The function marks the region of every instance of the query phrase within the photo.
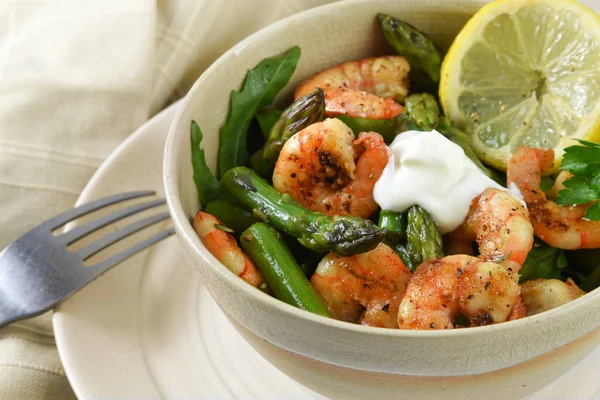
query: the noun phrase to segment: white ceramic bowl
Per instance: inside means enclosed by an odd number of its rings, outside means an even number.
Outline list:
[[[183,250],[216,301],[243,336],[268,360],[301,383],[330,397],[345,398],[428,398],[477,398],[484,394],[487,398],[517,398],[529,393],[559,376],[591,350],[600,340],[599,324],[600,291],[595,291],[562,307],[528,318],[491,326],[445,331],[412,331],[379,329],[346,323],[308,313],[279,301],[251,287],[231,273],[206,250],[194,232],[188,220],[200,209],[192,176],[189,131],[191,119],[198,122],[205,136],[203,143],[209,165],[215,168],[220,128],[227,117],[230,91],[239,89],[246,72],[266,57],[278,54],[292,46],[299,45],[303,52],[293,79],[278,99],[290,101],[293,87],[313,73],[344,61],[389,53],[375,20],[376,12],[383,12],[407,21],[426,31],[443,47],[447,48],[466,21],[485,2],[479,1],[421,0],[401,1],[365,0],[338,2],[301,13],[266,28],[235,46],[214,63],[197,81],[186,97],[171,127],[165,151],[164,178],[168,203]]]

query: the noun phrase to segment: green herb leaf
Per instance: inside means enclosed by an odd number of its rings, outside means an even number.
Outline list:
[[[271,107],[267,107],[259,112],[256,116],[256,119],[260,127],[262,133],[265,139],[268,139],[271,130],[275,124],[280,118],[283,112],[283,111]]]
[[[600,199],[600,145],[589,141],[579,140],[582,145],[571,146],[566,148],[561,167],[562,170],[570,172],[573,176],[564,182],[565,189],[559,191],[555,202],[561,206],[590,203]],[[584,218],[595,221],[600,220],[600,208],[597,204],[589,207]]]
[[[600,145],[595,143],[583,140],[577,140],[584,146],[572,146],[565,148],[561,169],[571,172],[575,175],[580,174],[591,175],[589,174],[597,175],[600,170]]]
[[[201,204],[205,205],[214,200],[224,196],[224,190],[219,182],[212,173],[206,162],[204,150],[200,147],[203,135],[199,126],[195,121],[192,121],[190,130],[193,177],[198,193],[198,197]]]
[[[520,283],[533,279],[541,278],[548,279],[560,279],[563,270],[568,267],[567,259],[563,250],[555,248],[537,239],[536,239],[533,246],[526,259],[520,271]]]
[[[219,171],[221,175],[233,167],[247,164],[249,160],[247,145],[248,128],[252,120],[259,111],[272,103],[275,97],[287,83],[295,70],[301,51],[299,47],[295,46],[278,56],[264,59],[253,69],[248,72],[243,87],[241,91],[232,91],[231,96],[230,111],[228,119],[221,129],[219,157]]]
[[[593,221],[599,221],[600,219],[600,203],[596,203],[588,208],[585,213],[584,218]]]
[[[227,227],[227,226],[219,224],[214,224],[214,227],[225,232],[234,234],[236,232],[232,229]]]
[[[597,268],[600,267],[600,249],[581,249],[579,250],[575,250],[565,251],[568,260],[569,266],[569,270],[573,270],[584,275],[584,276],[589,274]]]
[[[585,291],[588,292],[593,290],[600,286],[600,249],[581,249],[579,250],[565,251],[568,260],[569,266],[561,278],[570,277],[575,280],[580,288]]]
[[[557,203],[562,205],[585,204],[593,201],[597,199],[598,193],[590,187],[590,181],[580,176],[573,176],[562,183],[566,189],[559,190],[556,200]]]
[[[590,274],[586,276],[582,276],[579,273],[581,282],[580,282],[579,286],[583,291],[589,292],[595,289],[600,286],[600,263]]]
[[[551,189],[554,184],[554,180],[549,176],[542,176],[540,184],[540,189],[541,187],[542,191],[547,192]]]
[[[414,272],[414,271],[418,265],[415,265],[412,258],[407,249],[405,245],[401,244],[395,244],[394,246],[393,244],[393,249],[396,253],[401,259],[405,266],[412,272]]]
[[[600,192],[600,174],[594,176],[590,179],[589,184],[590,188],[597,192]]]

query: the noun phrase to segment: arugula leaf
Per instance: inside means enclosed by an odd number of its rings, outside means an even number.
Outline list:
[[[584,146],[571,146],[566,148],[561,167],[562,170],[570,172],[573,176],[564,182],[565,189],[559,191],[555,202],[560,205],[565,205],[586,204],[600,199],[600,145],[588,141],[578,140]],[[595,221],[600,220],[600,205],[597,203],[587,209],[584,218]]]
[[[227,198],[225,190],[214,176],[208,166],[206,162],[204,150],[200,147],[203,135],[199,126],[195,121],[192,121],[190,130],[193,178],[197,188],[199,201],[204,206],[210,202],[219,198],[223,197]]]
[[[263,135],[265,139],[268,139],[271,129],[280,118],[283,113],[283,111],[276,109],[272,107],[268,107],[257,113],[256,118],[261,130]]]
[[[220,138],[219,163],[219,170],[220,176],[233,167],[247,164],[249,160],[249,153],[247,147],[247,140],[248,128],[252,120],[258,111],[271,104],[278,93],[287,83],[294,72],[302,50],[296,45],[280,55],[271,58],[267,58],[262,61],[253,69],[248,72],[243,87],[240,91],[231,91],[230,111],[228,119],[221,129]]]
[[[551,279],[560,279],[564,269],[568,267],[567,259],[564,251],[553,247],[536,238],[533,246],[520,270],[520,278],[519,283],[538,278]]]

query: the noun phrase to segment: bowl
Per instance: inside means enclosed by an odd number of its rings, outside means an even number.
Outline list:
[[[172,124],[166,144],[164,162],[164,180],[168,204],[183,251],[224,313],[245,339],[271,363],[302,384],[331,398],[355,399],[374,398],[503,398],[520,398],[559,377],[592,350],[600,340],[600,319],[595,317],[600,310],[600,291],[595,291],[561,307],[528,318],[489,326],[443,331],[392,330],[355,325],[311,314],[277,300],[248,285],[229,271],[205,249],[192,228],[190,221],[200,207],[192,175],[190,144],[190,121],[197,120],[204,134],[203,144],[209,165],[215,171],[220,128],[228,115],[230,91],[240,88],[246,73],[264,58],[278,54],[295,45],[301,46],[302,56],[291,81],[275,101],[281,104],[289,103],[295,86],[315,72],[348,60],[390,53],[376,23],[375,14],[381,11],[407,21],[428,33],[443,47],[447,48],[466,21],[485,3],[481,1],[419,0],[404,1],[360,0],[339,2],[305,11],[274,24],[245,39],[222,56],[198,79],[186,96]]]

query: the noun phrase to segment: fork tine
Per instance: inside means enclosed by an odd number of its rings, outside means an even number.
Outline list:
[[[132,256],[137,253],[175,233],[174,228],[169,228],[121,252],[116,254],[109,258],[101,262],[89,267],[84,267],[84,270],[89,273],[89,279],[93,279],[108,269]]]
[[[114,222],[132,215],[141,211],[161,205],[165,203],[165,199],[158,199],[117,211],[113,213],[89,222],[73,229],[58,236],[57,239],[66,245],[69,245],[75,241]]]
[[[39,227],[43,227],[52,230],[57,228],[67,223],[72,220],[107,206],[123,201],[139,197],[154,195],[156,191],[136,191],[134,192],[124,193],[100,199],[83,205],[56,216],[42,223]]]
[[[112,244],[132,234],[169,217],[169,212],[165,212],[148,217],[130,224],[97,240],[75,252],[84,260],[90,257],[99,251]]]

